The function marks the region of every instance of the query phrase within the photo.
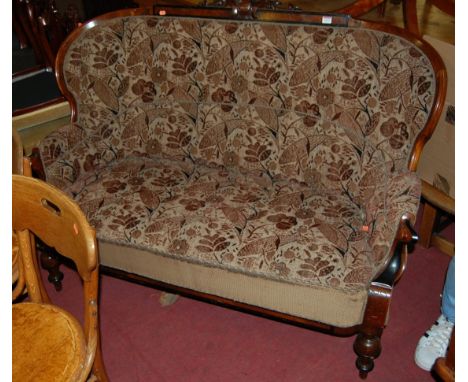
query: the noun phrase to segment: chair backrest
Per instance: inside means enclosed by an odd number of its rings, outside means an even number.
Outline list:
[[[15,129],[13,129],[12,136],[12,173],[15,174],[23,174],[23,147],[20,136],[19,135]]]
[[[37,268],[34,258],[34,239],[32,233],[42,240],[47,246],[55,248],[61,255],[70,259],[74,262],[83,281],[84,293],[84,331],[87,347],[85,361],[78,380],[83,382],[89,375],[98,346],[98,276],[97,243],[94,229],[90,226],[85,216],[77,204],[63,192],[52,186],[40,180],[20,175],[12,175],[12,227],[18,237],[19,251],[29,296],[32,302],[45,303]]]
[[[97,267],[96,241],[94,229],[88,223],[85,216],[77,204],[61,191],[37,179],[13,174],[12,187],[13,185],[12,202],[13,230],[17,232],[31,231],[47,245],[54,248],[62,255],[72,260],[76,265],[79,273],[83,280],[90,281],[91,273]],[[20,250],[23,250],[22,245],[20,239]]]
[[[20,296],[25,290],[25,281],[22,260],[19,254],[18,236],[14,230],[12,236],[12,283],[14,286],[12,293],[12,300],[14,300]],[[28,176],[32,176],[31,163],[28,157],[24,156],[24,150],[21,138],[17,131],[13,128],[12,133],[12,173],[15,174]],[[40,288],[43,300],[48,301],[49,299],[41,283]],[[37,267],[35,261],[34,265]]]
[[[28,176],[32,176],[32,171],[31,162],[28,156],[25,156],[24,151],[24,147],[20,136],[17,131],[13,129],[12,134],[12,173],[22,175]]]

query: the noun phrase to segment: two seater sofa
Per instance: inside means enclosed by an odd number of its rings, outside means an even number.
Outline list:
[[[423,145],[430,136],[439,117],[445,94],[445,71],[440,58],[430,45],[396,28],[354,20],[344,15],[323,15],[252,8],[202,8],[154,7],[153,11],[141,9],[123,11],[102,16],[74,31],[62,46],[57,59],[57,79],[72,108],[72,122],[42,140],[39,149],[47,181],[65,191],[78,202],[97,232],[101,265],[109,272],[170,287],[174,290],[342,334],[357,334],[355,345],[359,373],[364,377],[373,367],[373,360],[380,354],[380,337],[386,324],[392,288],[405,269],[407,245],[415,236],[410,227],[419,206],[420,181],[414,172]]]

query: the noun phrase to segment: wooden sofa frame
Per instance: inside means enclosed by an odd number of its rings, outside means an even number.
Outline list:
[[[326,332],[337,336],[349,336],[357,334],[353,349],[357,355],[356,365],[359,371],[360,377],[364,379],[374,366],[374,359],[378,357],[381,351],[381,343],[380,338],[387,321],[393,286],[398,282],[407,265],[408,245],[418,239],[407,216],[402,216],[396,239],[392,246],[393,256],[383,272],[371,282],[364,318],[362,324],[348,328],[333,327],[322,323],[204,293],[173,285],[105,266],[100,267],[104,274],[209,302]],[[205,17],[240,20],[283,21],[291,23],[298,22],[321,25],[323,15],[292,10],[276,10],[274,2],[266,1],[228,1],[226,6],[200,7],[155,6],[151,8],[141,8],[114,12],[98,17],[72,32],[60,50],[56,60],[56,76],[60,89],[71,105],[71,120],[75,122],[77,115],[77,107],[74,98],[66,88],[61,70],[65,53],[73,40],[85,29],[91,28],[102,20],[121,16],[144,15],[159,15]],[[410,171],[415,171],[425,142],[430,138],[442,111],[446,88],[446,77],[445,68],[440,57],[429,45],[422,42],[418,37],[391,25],[374,23],[352,19],[349,15],[327,15],[333,17],[333,25],[348,26],[360,26],[401,36],[417,45],[432,61],[438,87],[435,94],[434,106],[424,129],[419,135],[414,145],[408,166]],[[55,283],[59,289],[62,276],[58,270],[59,260],[48,251],[43,251],[41,264],[50,272],[49,280]],[[33,154],[33,168],[38,176],[45,177],[39,158]]]

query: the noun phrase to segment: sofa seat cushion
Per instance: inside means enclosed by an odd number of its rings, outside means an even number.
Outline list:
[[[364,290],[374,274],[371,249],[367,246],[366,233],[362,231],[363,217],[358,207],[343,194],[315,194],[304,184],[294,182],[274,181],[260,173],[242,173],[217,167],[209,167],[170,160],[133,157],[125,159],[77,182],[68,191],[73,195],[97,230],[98,240],[143,249],[162,255],[197,264],[299,285],[339,289],[351,294]]]

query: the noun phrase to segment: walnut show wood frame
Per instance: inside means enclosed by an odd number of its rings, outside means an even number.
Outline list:
[[[354,349],[357,355],[356,365],[362,379],[374,368],[374,359],[378,357],[381,351],[381,343],[380,338],[387,322],[393,286],[397,283],[406,267],[408,252],[408,245],[418,239],[408,216],[402,216],[392,247],[393,256],[381,269],[377,277],[369,284],[367,304],[362,324],[347,328],[334,327],[310,320],[200,292],[168,284],[138,275],[107,267],[101,266],[102,272],[111,276],[154,287],[231,308],[311,328],[340,336],[357,335],[354,344]],[[278,10],[273,1],[257,1],[234,0],[226,1],[227,5],[183,7],[179,6],[157,6],[117,11],[106,14],[90,21],[71,33],[61,46],[56,58],[56,77],[60,89],[70,104],[71,110],[71,123],[76,122],[77,108],[75,99],[66,87],[62,73],[65,54],[72,42],[85,30],[92,28],[105,20],[116,17],[140,15],[159,15],[242,20],[256,20],[269,22],[306,23],[320,25],[323,14],[300,11],[293,7],[288,10]],[[442,113],[446,90],[446,72],[442,59],[432,47],[417,36],[397,27],[386,24],[363,21],[354,19],[348,14],[327,14],[332,20],[332,25],[357,28],[361,27],[386,32],[403,37],[418,46],[432,62],[437,84],[432,110],[425,127],[418,136],[412,149],[408,165],[409,171],[415,171],[424,145],[431,136]],[[41,164],[36,158],[34,165],[37,174],[44,176]],[[58,267],[58,262],[48,266],[54,269]]]

